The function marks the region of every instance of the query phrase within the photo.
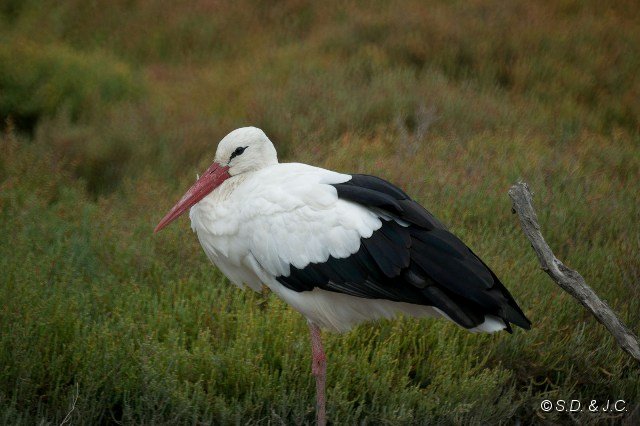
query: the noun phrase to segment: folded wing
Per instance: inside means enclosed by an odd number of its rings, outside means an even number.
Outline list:
[[[488,315],[501,319],[509,332],[511,323],[526,329],[530,329],[530,323],[511,295],[496,276],[473,251],[447,229],[429,212],[410,198],[401,190],[380,178],[364,175],[353,175],[349,181],[322,185],[334,187],[338,198],[337,203],[329,204],[324,208],[336,215],[331,226],[314,230],[314,232],[334,232],[334,236],[326,235],[321,239],[325,245],[338,244],[343,248],[337,251],[328,247],[316,251],[323,254],[305,262],[305,257],[297,256],[297,262],[289,262],[287,271],[275,274],[279,282],[286,287],[297,292],[311,291],[315,288],[371,299],[382,299],[436,307],[464,328],[474,328],[483,323]],[[328,216],[321,206],[312,213]],[[379,224],[371,220],[370,213],[379,219]],[[317,236],[307,235],[308,240],[318,240]],[[367,210],[350,210],[345,205]],[[366,224],[354,225],[363,219]],[[358,244],[354,244],[353,238],[358,238]],[[339,243],[341,238],[350,241]]]

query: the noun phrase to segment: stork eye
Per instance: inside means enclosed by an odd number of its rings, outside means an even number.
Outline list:
[[[240,155],[244,152],[247,147],[237,147],[232,154],[229,161],[230,161],[235,157],[236,157]]]

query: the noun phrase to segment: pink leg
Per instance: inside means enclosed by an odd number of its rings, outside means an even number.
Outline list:
[[[326,369],[326,356],[323,349],[321,339],[321,332],[319,327],[311,322],[308,322],[309,326],[311,339],[312,353],[312,372],[316,379],[316,395],[317,399],[316,408],[316,417],[318,426],[326,426],[325,397]]]

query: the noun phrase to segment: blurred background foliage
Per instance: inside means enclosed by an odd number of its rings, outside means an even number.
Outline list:
[[[304,319],[270,295],[237,291],[207,262],[185,219],[155,237],[150,230],[212,157],[218,140],[235,127],[260,126],[276,144],[281,160],[306,162],[342,171],[378,174],[401,186],[448,224],[501,276],[534,323],[533,331],[486,336],[471,335],[445,322],[406,320],[363,326],[344,336],[329,336],[329,416],[337,423],[391,424],[468,423],[631,422],[640,401],[640,370],[589,315],[550,283],[541,271],[511,212],[506,189],[520,177],[532,186],[545,234],[558,256],[577,269],[636,332],[640,329],[640,255],[638,189],[640,174],[640,7],[636,1],[432,1],[372,2],[119,0],[69,1],[1,0],[0,5],[0,234],[0,421],[7,424],[60,423],[71,410],[72,423],[300,423],[312,422],[314,394]],[[542,399],[626,399],[626,413],[543,413],[538,406]]]

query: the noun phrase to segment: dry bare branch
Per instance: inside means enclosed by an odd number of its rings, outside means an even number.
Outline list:
[[[508,192],[513,204],[514,211],[518,214],[522,228],[535,251],[542,268],[560,287],[576,299],[601,322],[614,337],[620,347],[640,363],[640,349],[637,338],[620,320],[608,305],[602,300],[597,295],[586,283],[583,277],[577,272],[567,267],[559,260],[555,256],[551,249],[542,236],[537,217],[532,205],[532,195],[526,183],[520,182],[512,186]]]

